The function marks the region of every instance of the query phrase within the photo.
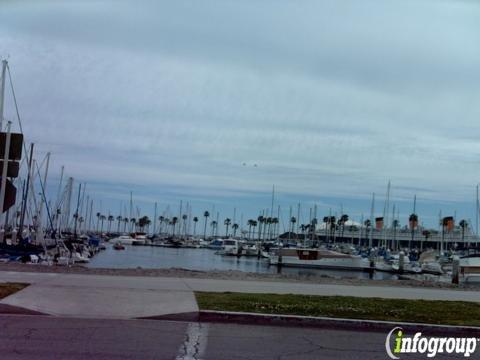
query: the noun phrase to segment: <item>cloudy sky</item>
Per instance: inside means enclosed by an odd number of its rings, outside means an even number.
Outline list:
[[[475,185],[479,182],[480,146],[480,5],[474,1],[443,0],[325,1],[230,0],[176,1],[3,1],[0,6],[0,56],[8,57],[27,141],[35,141],[39,160],[50,150],[52,157],[49,197],[54,198],[61,165],[65,165],[67,175],[87,184],[87,191],[96,201],[95,207],[117,214],[133,190],[136,207],[153,216],[153,202],[158,201],[160,210],[177,208],[180,200],[191,202],[196,213],[213,207],[231,218],[234,206],[247,218],[257,216],[259,209],[269,208],[272,184],[277,188],[276,205],[282,205],[282,216],[288,216],[288,206],[302,202],[304,222],[310,206],[318,204],[318,217],[343,210],[352,217],[369,216],[371,192],[377,193],[376,215],[381,215],[388,180],[392,180],[392,202],[399,208],[402,223],[411,211],[413,195],[417,193],[419,214],[425,223],[437,224],[438,212],[474,220]],[[8,93],[6,117],[14,119],[14,106]]]

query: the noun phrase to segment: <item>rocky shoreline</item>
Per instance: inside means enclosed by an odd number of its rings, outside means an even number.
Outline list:
[[[193,278],[218,279],[229,280],[262,281],[296,282],[322,284],[385,286],[417,287],[426,288],[448,288],[460,290],[480,290],[479,284],[470,284],[462,283],[459,285],[455,285],[445,282],[440,282],[433,279],[419,279],[405,278],[401,280],[376,280],[342,277],[343,278],[326,275],[271,274],[245,272],[230,270],[226,271],[222,270],[200,271],[191,270],[180,268],[159,269],[133,268],[126,269],[104,268],[90,268],[80,265],[76,265],[68,267],[62,266],[51,266],[31,264],[11,263],[0,264],[0,271],[32,272],[47,273],[83,274],[90,275],[125,276],[162,277]]]

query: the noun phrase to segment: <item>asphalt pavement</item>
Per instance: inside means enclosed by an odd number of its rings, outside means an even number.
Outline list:
[[[387,359],[385,348],[386,333],[381,332],[353,331],[306,328],[187,322],[151,320],[94,319],[45,316],[0,315],[0,359],[74,359],[173,359],[177,360],[216,359],[240,360],[251,359],[274,360],[303,359]],[[402,359],[427,358],[405,355]],[[448,359],[461,357],[450,355]]]

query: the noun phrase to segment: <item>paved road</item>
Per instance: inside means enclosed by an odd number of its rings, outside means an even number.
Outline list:
[[[100,320],[39,316],[0,315],[0,359],[174,359],[178,360],[209,359],[226,359],[230,360],[243,359],[365,359],[387,359],[384,346],[386,334],[373,332],[360,332],[282,327],[239,325],[235,324],[214,324],[143,320]],[[404,359],[414,359],[410,355]]]
[[[193,291],[274,293],[283,294],[288,293],[318,295],[337,295],[366,297],[445,300],[456,300],[480,302],[480,291],[463,291],[448,289],[435,289],[377,286],[358,286],[285,282],[275,281],[252,281],[155,277],[138,277],[70,274],[11,272],[0,271],[0,281],[9,281],[26,282],[32,285],[21,291],[0,301],[0,303],[18,306],[50,314],[61,316],[109,318],[135,318],[187,312],[194,312],[198,310]]]

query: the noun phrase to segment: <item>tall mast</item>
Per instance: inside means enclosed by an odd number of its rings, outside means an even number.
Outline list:
[[[23,206],[21,214],[19,231],[20,229],[20,238],[23,238],[23,227],[24,223],[27,204],[29,186],[30,180],[32,173],[33,153],[34,145],[35,144],[31,143],[30,150],[29,165],[28,170],[27,181],[25,191],[25,195],[23,201]]]
[[[411,243],[409,245],[409,250],[415,239],[415,227],[416,223],[418,223],[418,219],[417,222],[414,222],[413,223],[411,227],[412,227],[411,232]],[[416,193],[414,196],[413,210],[413,214],[416,215]]]
[[[369,247],[371,248],[373,244],[373,234],[374,220],[375,222],[374,215],[374,211],[375,197],[375,193],[373,193],[372,196],[371,210],[370,217],[371,220],[369,238]]]
[[[67,185],[67,199],[65,204],[64,219],[64,228],[68,228],[70,221],[71,205],[71,201],[73,190],[73,181],[74,181],[73,177],[69,177]]]
[[[79,210],[81,191],[81,183],[79,183],[79,188],[78,192],[76,209],[75,213],[74,228],[74,236],[76,239],[77,233],[77,225],[79,214]]]
[[[477,183],[476,188],[476,235],[479,236],[479,186]]]
[[[8,65],[7,60],[2,60],[2,72],[1,76],[0,95],[0,130],[1,132],[3,128],[4,112],[4,108],[5,88],[6,73],[7,63]]]
[[[6,141],[5,145],[4,158],[2,173],[1,183],[0,196],[0,218],[3,223],[3,206],[5,198],[7,178],[8,166],[8,162],[10,146],[11,134],[10,130],[11,128],[11,123],[12,122],[8,121],[7,126]],[[0,240],[4,241],[3,237],[5,235],[3,231],[0,235]],[[5,219],[4,230],[5,231],[7,224]],[[1,112],[0,116],[4,116]]]
[[[85,208],[84,227],[84,231],[88,232],[90,230],[88,225],[89,211],[90,202],[89,195],[87,195]]]
[[[298,203],[297,208],[297,217],[296,230],[297,235],[299,231],[300,216],[301,206],[301,205],[302,204]],[[304,240],[305,242],[305,239]]]
[[[58,211],[60,208],[61,198],[60,200],[62,186],[64,173],[64,167],[62,164],[60,178],[57,194],[57,197],[55,209],[56,222],[55,226],[56,230],[59,226],[60,219],[60,215],[58,212]]]
[[[48,172],[49,168],[50,152],[47,152],[46,157],[46,161],[45,170],[42,187],[44,193],[46,192],[46,188]],[[44,198],[46,199],[46,195],[43,197],[41,197],[38,220],[39,224],[39,229],[41,229],[43,220],[42,215],[43,214]]]
[[[89,221],[89,230],[93,229],[91,227],[93,212],[93,200],[94,199],[90,200],[90,205],[89,218],[88,223]]]
[[[395,250],[396,231],[396,227],[394,223],[395,221],[395,214],[396,210],[395,207],[396,207],[394,202],[393,206],[392,215],[392,228],[393,236],[391,240],[391,246],[392,250]]]
[[[276,186],[272,185],[272,191],[271,206],[271,216],[273,219],[273,213],[274,203],[275,187]]]
[[[391,183],[390,180],[388,181],[386,198],[385,202],[383,215],[384,219],[383,233],[384,241],[384,246],[387,247],[387,241],[386,234],[388,227],[389,204],[390,196]]]
[[[183,202],[181,199],[180,202],[179,212],[178,219],[178,234],[181,235],[181,225],[183,220],[182,219],[182,212]],[[218,220],[217,222],[217,227],[218,225]],[[177,226],[176,224],[173,226]]]
[[[153,228],[153,234],[156,234],[156,230],[157,214],[157,203],[156,201],[154,207],[154,211]]]
[[[133,216],[133,195],[131,190],[130,193],[130,210],[129,208],[130,212],[130,217],[129,221]]]

